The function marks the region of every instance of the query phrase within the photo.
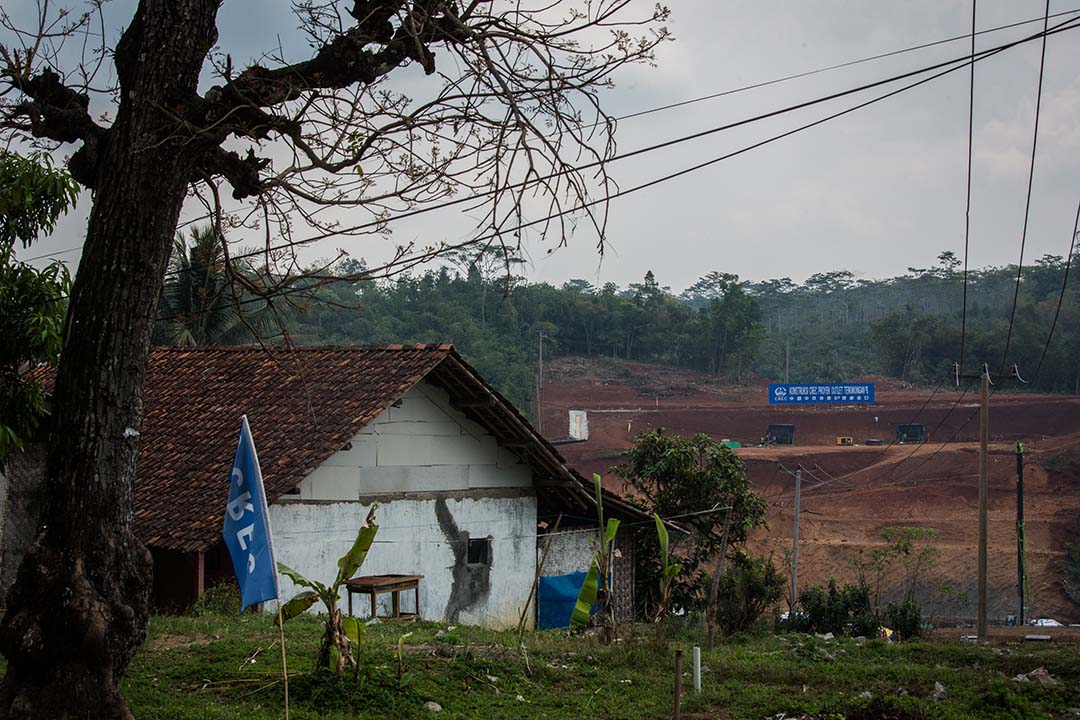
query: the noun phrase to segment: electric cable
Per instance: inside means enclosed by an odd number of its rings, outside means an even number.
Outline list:
[[[753,144],[638,185],[567,209],[493,233],[443,247],[405,259],[400,258],[375,269],[379,274],[400,266],[415,266],[447,251],[495,240],[508,233],[512,233],[622,197],[635,193],[694,172],[856,111],[917,87],[963,68],[967,64],[986,59],[1017,45],[1045,35],[1041,32],[1029,38],[979,52],[978,57],[962,59],[933,66],[938,72],[927,77]],[[751,122],[754,117],[623,154],[623,158],[676,144]],[[285,296],[311,290],[311,287],[299,287],[227,304],[232,307],[263,301],[276,296]],[[248,254],[255,256],[271,251],[323,239],[318,237],[300,241],[294,241]],[[1071,19],[1050,30],[1050,34],[1080,27]],[[349,277],[318,278],[322,284],[351,281]],[[788,110],[778,110],[755,117],[759,119],[780,114]],[[794,107],[805,107],[822,102],[825,98],[819,98]],[[859,91],[855,89],[835,94],[826,98],[831,99]],[[880,86],[894,79],[873,82],[863,88]],[[898,77],[909,77],[914,74],[921,74],[926,70],[910,72]],[[160,321],[175,319],[178,315],[157,318]],[[418,209],[411,214],[419,214],[427,209]],[[369,271],[364,276],[369,277],[377,273]],[[236,255],[231,259],[239,259],[245,255]],[[202,310],[219,309],[224,306]]]
[[[1037,381],[1055,331],[1064,299],[1070,271],[1071,263],[1075,253],[1076,234],[1080,233],[1080,204],[1078,204],[1076,217],[1071,238],[1063,276],[1062,285],[1050,329],[1043,347],[1037,367],[1032,380],[1033,386]]]
[[[973,121],[975,64],[970,66],[969,100],[966,193],[963,275],[962,310],[961,345],[959,366],[964,367],[966,337],[966,321],[969,263],[970,222],[972,177]],[[975,48],[976,0],[972,0],[972,19],[971,52],[974,57]]]
[[[1041,32],[980,51],[973,56],[965,55],[784,107],[612,156],[602,161],[596,161],[554,172],[529,180],[510,184],[504,187],[406,211],[384,219],[370,221],[329,233],[324,233],[300,240],[291,241],[232,256],[232,260],[255,257],[279,250],[305,245],[342,234],[383,227],[390,223],[482,199],[501,192],[534,186],[567,174],[594,169],[603,165],[635,157],[811,107],[820,104],[944,68],[948,69],[927,79],[935,79],[971,63],[987,59],[1016,46],[1050,35],[1080,27],[1073,17]],[[572,210],[576,212],[600,203],[584,203]],[[925,80],[900,88],[904,90],[923,84]],[[522,227],[504,229],[503,234],[511,233]],[[570,213],[561,213],[541,220],[545,221]],[[862,104],[848,110],[849,112],[866,106]],[[867,103],[890,97],[894,92]],[[466,244],[474,244],[481,239],[473,239]],[[179,273],[170,270],[166,276]],[[194,266],[188,270],[196,270],[201,268]]]
[[[1036,102],[1030,166],[1029,171],[1022,233],[1016,280],[1006,340],[999,373],[1003,371],[1007,362],[1010,346],[1020,288],[1023,262],[1029,219],[1038,134],[1045,63],[1046,47],[1046,40],[1045,35],[1043,38],[1038,78]],[[1044,32],[1048,25],[1050,0],[1046,0],[1046,20],[1044,20]]]

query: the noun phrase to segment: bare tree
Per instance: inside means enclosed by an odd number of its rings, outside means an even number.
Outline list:
[[[612,119],[602,111],[598,94],[626,63],[650,63],[655,46],[667,38],[667,8],[623,0],[296,0],[293,8],[303,39],[314,51],[306,61],[287,63],[285,49],[274,47],[252,66],[237,70],[227,49],[216,48],[218,0],[141,0],[118,40],[110,42],[104,0],[90,0],[84,13],[37,0],[37,21],[25,28],[0,8],[0,131],[7,146],[73,147],[68,170],[94,197],[79,269],[72,291],[65,338],[53,396],[53,424],[47,464],[47,503],[40,534],[19,570],[0,629],[0,648],[9,661],[0,694],[0,718],[131,717],[118,689],[119,678],[145,637],[151,586],[151,557],[132,531],[133,477],[142,417],[142,391],[151,330],[173,238],[185,202],[202,203],[218,230],[259,230],[267,278],[287,278],[299,264],[293,249],[304,241],[384,231],[394,213],[452,197],[478,197],[466,205],[478,218],[476,237],[503,245],[520,243],[520,226],[541,219],[536,228],[565,241],[569,210],[588,205],[583,217],[602,243],[605,219],[602,200],[611,185],[603,164],[614,152]],[[371,272],[391,272],[440,253],[446,246],[433,242],[423,247],[400,246],[389,263]],[[266,297],[289,293],[288,279],[259,286]],[[409,95],[390,84],[409,65],[424,71],[407,74]],[[208,63],[216,84],[200,88],[199,79]],[[221,200],[225,185],[238,205],[228,211]]]

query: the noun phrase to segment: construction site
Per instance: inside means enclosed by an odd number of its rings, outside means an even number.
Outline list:
[[[739,387],[719,386],[706,374],[645,364],[562,358],[550,363],[542,391],[543,425],[548,438],[565,434],[570,411],[577,411],[576,440],[559,447],[569,463],[583,473],[600,473],[608,490],[629,493],[614,470],[641,431],[659,428],[680,435],[704,433],[731,446],[744,462],[755,491],[768,501],[768,526],[753,536],[750,551],[780,559],[792,546],[795,488],[792,470],[802,467],[798,577],[799,587],[854,579],[853,559],[883,544],[880,532],[891,525],[933,528],[940,556],[920,583],[922,600],[933,623],[960,626],[974,621],[976,608],[979,460],[979,386],[915,388],[890,378],[858,378],[877,386],[873,404],[769,405],[766,382]],[[1024,447],[1024,521],[1028,586],[1025,620],[1080,623],[1080,608],[1068,595],[1062,582],[1062,563],[1080,505],[1080,397],[995,391],[990,400],[988,518],[988,620],[998,627],[1018,621],[1017,443]],[[775,426],[792,426],[791,444],[775,444]]]

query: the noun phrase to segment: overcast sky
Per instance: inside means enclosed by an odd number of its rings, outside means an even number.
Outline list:
[[[712,269],[754,280],[787,276],[801,282],[814,273],[844,268],[869,279],[901,274],[910,266],[928,267],[943,248],[963,253],[968,74],[963,70],[865,109],[611,204],[608,251],[601,261],[592,236],[569,237],[567,247],[548,254],[551,243],[528,242],[529,278],[558,284],[572,277],[627,285],[652,270],[661,283],[679,291]],[[616,77],[617,87],[606,95],[607,108],[620,115],[958,35],[970,30],[969,1],[923,0],[896,3],[807,0],[671,0],[674,41],[660,48],[657,68],[634,67]],[[971,262],[972,266],[1015,264],[1018,257],[1033,126],[1040,47],[1036,41],[976,65]],[[1080,29],[1049,38],[1026,263],[1046,253],[1066,254],[1080,188]],[[964,54],[968,40],[961,41],[623,121],[616,136],[622,151],[716,126]],[[615,164],[610,172],[624,188],[729,152],[873,96],[867,93]],[[287,1],[226,0],[219,17],[220,44],[237,58],[254,57],[278,36],[286,47],[304,51],[290,14],[270,9]],[[393,242],[455,240],[467,229],[461,214],[449,209],[397,225]],[[980,29],[1042,16],[1044,3],[1030,0],[983,0],[978,3]],[[24,258],[80,245],[89,201],[84,197],[78,212],[64,220],[56,235],[21,253]],[[388,257],[390,242],[358,239],[307,250],[312,259],[331,254],[338,245],[373,262]],[[1039,24],[979,36],[977,48],[991,47],[1038,30]],[[131,0],[116,0],[106,5],[111,29],[117,34],[130,16]],[[1074,2],[1051,2],[1051,13],[1080,7]],[[16,0],[16,10],[32,8],[31,0]],[[77,261],[77,251],[61,257]]]

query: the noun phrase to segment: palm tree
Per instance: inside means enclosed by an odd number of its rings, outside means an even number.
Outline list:
[[[189,240],[177,233],[169,263],[169,279],[163,288],[153,340],[155,344],[180,346],[235,345],[250,342],[272,325],[274,317],[267,302],[253,302],[229,277],[226,271],[223,238],[211,226],[193,227]],[[249,276],[254,274],[248,266],[232,270]]]

